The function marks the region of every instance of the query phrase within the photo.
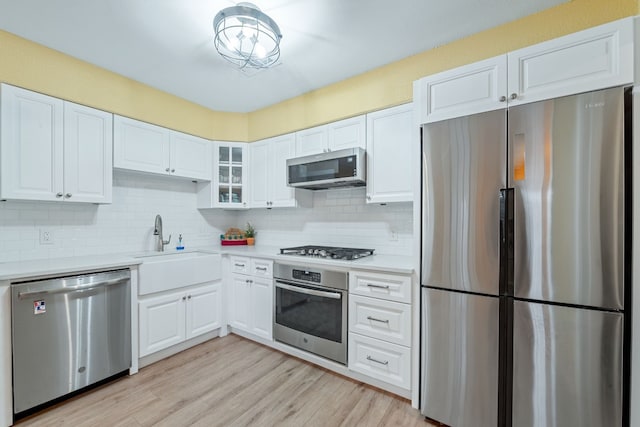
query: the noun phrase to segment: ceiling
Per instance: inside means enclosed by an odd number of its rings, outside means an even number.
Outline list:
[[[259,0],[252,1],[279,24],[283,36],[280,61],[275,67],[248,75],[239,71],[219,56],[213,45],[212,22],[216,12],[239,2],[227,0],[116,0],[98,1],[76,0],[0,0],[0,28],[7,31],[217,111],[250,112],[302,94],[409,56],[565,2],[566,0]]]

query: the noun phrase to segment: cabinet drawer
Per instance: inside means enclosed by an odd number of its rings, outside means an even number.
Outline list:
[[[351,293],[366,296],[406,303],[411,303],[411,277],[407,276],[355,271],[349,272],[349,289]]]
[[[349,301],[349,330],[366,336],[379,339],[406,346],[410,346],[411,342],[411,306],[406,304],[359,296],[355,295],[351,295]]]
[[[273,271],[272,267],[274,262],[270,260],[258,259],[251,259],[251,275],[258,277],[273,278]]]
[[[247,274],[251,274],[251,259],[247,257],[234,257],[236,256],[230,258],[231,262],[231,273]]]
[[[349,368],[354,371],[358,372],[405,389],[410,389],[410,366],[411,360],[409,348],[370,338],[357,334],[351,333],[349,336]]]

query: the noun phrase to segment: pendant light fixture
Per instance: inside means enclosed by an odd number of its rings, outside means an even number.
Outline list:
[[[278,26],[273,19],[264,13],[255,5],[251,3],[242,2],[234,6],[223,9],[214,17],[213,26],[215,32],[214,45],[221,56],[241,69],[250,68],[260,69],[269,67],[277,62],[280,56],[280,41],[282,37]]]

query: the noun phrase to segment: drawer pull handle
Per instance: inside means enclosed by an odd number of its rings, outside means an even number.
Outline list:
[[[378,284],[367,283],[367,287],[373,288],[384,289],[389,289],[391,288],[387,285],[376,285]]]
[[[389,361],[380,361],[368,355],[366,358],[368,360],[385,366],[389,364]]]
[[[237,267],[244,268],[245,266],[246,265],[242,264],[235,263],[234,265]]]
[[[388,319],[384,320],[379,319],[369,316],[367,316],[367,318],[368,320],[377,322],[389,324],[389,320]]]
[[[267,271],[267,268],[265,267],[256,267],[256,270],[265,271]]]

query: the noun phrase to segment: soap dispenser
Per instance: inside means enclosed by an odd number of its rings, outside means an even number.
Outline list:
[[[178,243],[177,247],[176,245],[176,250],[184,250],[184,246],[182,242],[183,238],[182,239],[182,234],[179,234]]]

